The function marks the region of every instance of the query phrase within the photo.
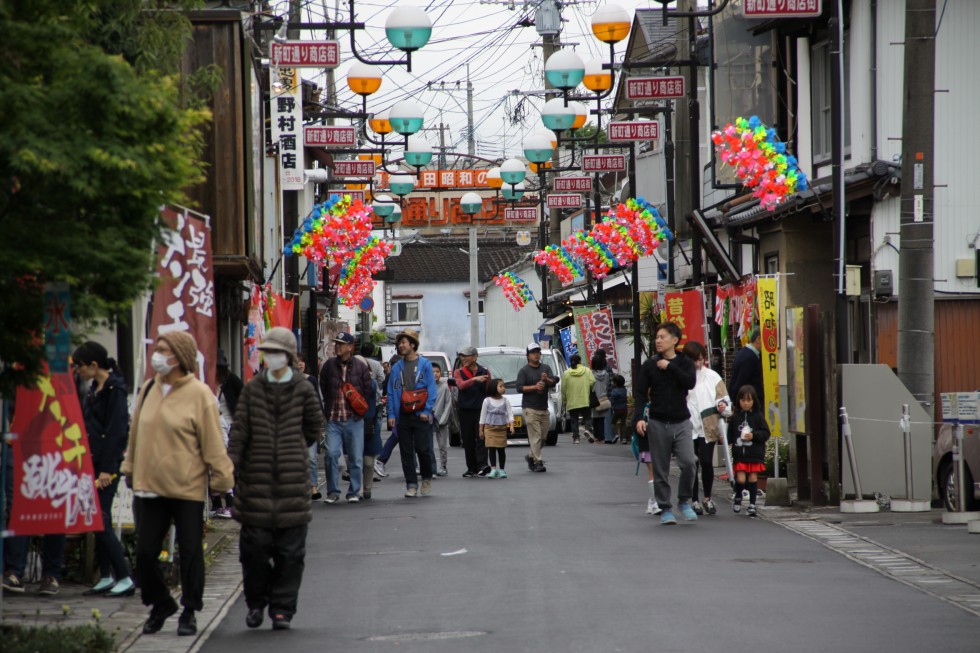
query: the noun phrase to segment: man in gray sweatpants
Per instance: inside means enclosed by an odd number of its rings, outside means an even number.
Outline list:
[[[677,324],[667,322],[659,325],[655,339],[656,355],[643,363],[637,381],[637,397],[649,397],[650,407],[648,418],[643,415],[643,403],[638,401],[634,421],[637,434],[648,438],[654,473],[655,499],[662,509],[661,524],[672,525],[677,523],[671,508],[671,490],[669,482],[669,471],[671,456],[676,455],[681,474],[678,492],[678,510],[686,520],[693,521],[698,518],[690,505],[696,461],[692,437],[692,426],[687,406],[687,393],[696,385],[696,371],[693,361],[676,350],[682,334]]]

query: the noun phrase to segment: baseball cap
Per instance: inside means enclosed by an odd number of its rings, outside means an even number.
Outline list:
[[[463,348],[458,353],[463,356],[474,356],[479,354],[476,348],[472,346],[468,346]]]
[[[536,350],[540,351],[542,349],[540,345],[536,342],[532,342],[527,345],[526,349],[526,353],[531,353],[531,352]]]
[[[353,335],[347,332],[343,332],[338,334],[333,340],[335,342],[347,344],[355,344],[355,339]]]

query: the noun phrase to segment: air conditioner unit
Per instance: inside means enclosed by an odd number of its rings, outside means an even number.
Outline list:
[[[631,318],[618,318],[616,321],[616,334],[631,333],[633,330],[633,326]]]

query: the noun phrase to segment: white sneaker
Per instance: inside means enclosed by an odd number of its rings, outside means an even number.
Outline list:
[[[385,470],[385,464],[380,461],[375,461],[374,468],[377,475],[383,478],[388,476]]]
[[[646,514],[651,515],[658,515],[662,513],[662,509],[660,508],[658,504],[653,498],[649,498],[646,511]]]

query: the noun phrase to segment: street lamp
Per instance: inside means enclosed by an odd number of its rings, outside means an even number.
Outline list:
[[[541,164],[549,160],[553,153],[554,144],[547,137],[537,133],[531,133],[525,140],[523,145],[525,158],[532,163]]]
[[[366,101],[366,97],[378,91],[382,83],[382,75],[376,68],[367,64],[360,62],[354,62],[350,67],[347,73],[346,78],[348,86],[352,92],[362,96]]]
[[[472,192],[467,192],[460,199],[460,210],[471,217],[471,224],[468,235],[469,263],[470,338],[472,346],[479,346],[479,323],[478,252],[477,232],[475,224],[476,216],[483,208],[483,199],[479,194]]]
[[[389,219],[394,213],[398,205],[390,196],[382,194],[375,196],[372,206],[372,211],[386,223],[395,222]]]
[[[566,92],[576,87],[582,82],[585,72],[585,66],[582,60],[573,50],[563,49],[552,54],[548,59],[545,66],[545,76],[548,83],[552,86]]]
[[[408,174],[392,174],[389,178],[389,187],[391,192],[402,198],[414,190],[416,183],[416,179],[414,175]]]
[[[473,217],[482,210],[483,204],[483,198],[478,194],[474,192],[467,192],[460,198],[460,204],[462,212]]]
[[[432,29],[431,21],[424,11],[417,7],[403,6],[397,8],[390,13],[385,24],[386,36],[393,47],[410,53],[425,46],[431,37]]]
[[[384,111],[376,113],[369,119],[368,123],[371,129],[377,134],[383,137],[392,132],[392,126],[389,119],[389,114],[390,110],[384,110]]]
[[[592,92],[599,94],[611,89],[613,82],[613,75],[611,71],[603,67],[603,62],[599,59],[592,59],[585,63],[585,72],[583,80],[583,85]]]
[[[591,25],[594,36],[599,40],[611,44],[615,44],[628,36],[631,28],[631,18],[629,12],[624,8],[615,4],[607,4],[597,8],[591,19]]]
[[[577,130],[583,127],[587,120],[589,111],[583,103],[579,102],[569,102],[569,107],[573,109],[575,113],[575,118],[572,126],[572,130]]]
[[[501,167],[493,167],[488,170],[486,179],[488,187],[495,190],[499,190],[501,188],[503,181],[501,174]]]
[[[511,158],[507,160],[500,166],[498,174],[502,181],[508,184],[517,184],[523,181],[526,176],[526,166],[520,160]]]
[[[433,155],[432,148],[423,137],[416,135],[408,136],[404,157],[406,163],[420,169],[431,162]]]
[[[523,182],[515,184],[504,183],[501,190],[503,197],[508,201],[515,202],[519,200],[523,197],[525,190],[525,186]]]
[[[550,143],[553,150],[558,145],[558,138],[555,132],[542,125],[540,125],[532,130],[531,134],[544,136]]]
[[[406,136],[413,134],[419,131],[422,127],[424,119],[424,113],[417,103],[409,100],[405,100],[397,103],[389,110],[389,121],[393,130],[397,133]]]
[[[556,132],[563,131],[572,128],[575,121],[576,115],[575,110],[567,106],[562,98],[553,98],[545,103],[541,113],[541,118],[544,126]]]

